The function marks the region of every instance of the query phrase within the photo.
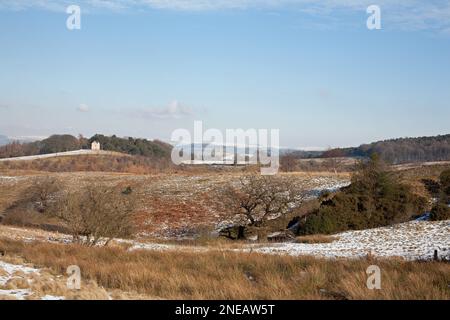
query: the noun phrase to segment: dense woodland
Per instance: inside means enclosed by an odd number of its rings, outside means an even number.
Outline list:
[[[324,152],[321,156],[326,158],[337,157],[368,157],[374,154],[379,155],[381,159],[391,164],[397,164],[415,162],[440,161],[450,160],[450,134],[442,135],[430,137],[408,138],[403,138],[381,141],[363,145],[355,148],[342,148],[334,149]]]
[[[101,145],[103,150],[122,152],[123,153],[147,157],[162,158],[170,158],[172,147],[171,145],[158,140],[151,141],[144,139],[136,139],[131,137],[127,138],[119,138],[114,135],[110,137],[98,134],[89,139],[89,144],[94,141],[98,141]]]

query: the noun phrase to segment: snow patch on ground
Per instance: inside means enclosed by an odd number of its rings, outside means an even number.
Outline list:
[[[0,286],[4,286],[10,280],[19,277],[15,273],[22,273],[26,275],[33,274],[40,275],[40,271],[41,270],[21,265],[17,265],[4,262],[0,260],[0,271],[2,271],[0,277]],[[30,289],[10,289],[12,290],[4,289],[0,289],[0,296],[6,296],[15,299],[20,300],[24,300],[26,297],[31,295],[32,293]]]
[[[311,180],[312,183],[318,186],[317,188],[311,190],[309,193],[310,198],[318,197],[320,194],[326,191],[330,192],[334,192],[337,191],[342,188],[349,186],[352,182],[338,179],[332,179],[325,177],[317,177],[312,179]]]
[[[446,260],[450,260],[450,220],[433,222],[423,221],[414,221],[381,228],[356,231],[350,231],[334,235],[339,239],[331,243],[313,244],[289,243],[284,243],[269,245],[252,245],[244,251],[250,251],[271,254],[284,254],[296,256],[305,255],[315,256],[329,258],[353,258],[364,257],[370,255],[377,257],[402,257],[408,260],[429,260],[433,259],[435,250],[437,250],[439,259]]]
[[[18,180],[18,177],[8,176],[0,176],[0,180],[3,180],[14,181]]]
[[[41,300],[65,300],[65,297],[57,296],[50,295],[46,295],[42,297]]]
[[[8,263],[1,261],[0,262],[0,270],[6,271],[7,275],[5,276],[1,276],[0,274],[0,285],[5,285],[8,280],[12,278],[13,274],[17,272],[21,272],[26,274],[30,274],[34,273],[39,274],[39,269],[37,269],[21,265],[17,265]]]
[[[0,184],[11,185],[13,185],[19,182],[20,181],[25,179],[24,177],[10,176],[0,176]]]
[[[5,296],[18,300],[24,300],[33,293],[28,289],[20,289],[8,290],[4,290],[0,289],[0,296]]]
[[[126,243],[132,246],[127,250],[131,251],[142,250],[159,251],[163,252],[164,251],[168,251],[177,250],[195,252],[205,252],[209,250],[208,248],[204,247],[200,247],[185,246],[173,244],[162,244],[146,242],[140,242],[131,240],[127,240],[115,239],[116,242],[121,243]]]

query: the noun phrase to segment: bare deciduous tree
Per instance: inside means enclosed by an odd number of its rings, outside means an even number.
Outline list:
[[[52,211],[52,214],[62,220],[70,230],[72,234],[74,242],[92,246],[98,244],[100,240],[104,240],[106,246],[113,238],[120,237],[127,237],[131,235],[133,230],[131,215],[133,208],[133,199],[132,195],[123,193],[113,188],[97,185],[92,185],[74,193],[68,193],[60,200]]]
[[[46,212],[50,205],[53,196],[60,190],[61,186],[58,180],[52,177],[46,176],[47,177],[39,178],[33,182],[32,186],[27,189],[24,198],[28,197],[34,204],[35,209],[39,212],[42,213]]]
[[[261,226],[266,221],[271,218],[276,218],[289,212],[290,209],[297,206],[302,202],[306,195],[306,189],[299,185],[290,177],[276,176],[267,176],[249,175],[241,178],[237,184],[227,186],[224,193],[224,204],[229,212],[233,215],[237,222],[241,227],[237,237],[242,239],[245,226]]]

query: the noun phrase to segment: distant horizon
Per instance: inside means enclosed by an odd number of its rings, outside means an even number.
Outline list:
[[[358,145],[338,146],[314,147],[298,147],[280,146],[279,149],[281,150],[304,151],[311,152],[318,151],[316,152],[326,151],[330,149],[335,149],[356,148],[362,145],[366,145],[377,142],[400,139],[407,139],[428,138],[433,137],[450,135],[450,133],[442,133],[442,134],[422,136],[412,136],[392,137],[380,140],[372,141],[365,142]],[[70,133],[55,133],[47,136],[37,137],[13,137],[0,133],[0,137],[4,136],[10,140],[10,142],[16,141],[24,143],[31,142],[41,141],[46,139],[54,135],[71,135],[76,137],[80,134],[74,135]],[[107,136],[112,136],[114,135],[120,138],[124,138],[145,139],[151,141],[158,140],[175,146],[176,145],[172,142],[156,138],[146,137],[139,137],[135,136],[111,134],[112,135],[104,135]],[[83,137],[90,138],[96,134],[103,135],[105,134],[98,132],[92,135],[85,135],[80,133]],[[225,142],[224,146],[229,146]]]
[[[370,16],[366,10],[374,1],[288,0],[235,0],[231,1],[193,0],[142,1],[126,0],[93,1],[89,0],[4,0],[0,4],[0,133],[14,137],[43,137],[58,132],[93,134],[98,131],[108,135],[143,137],[169,141],[173,131],[179,128],[191,130],[195,120],[202,120],[208,128],[280,129],[280,145],[290,148],[323,148],[360,145],[369,142],[404,136],[434,136],[450,130],[450,0],[378,1],[380,12],[380,29],[369,29],[367,23]],[[80,6],[80,29],[69,29],[67,7],[75,3]]]

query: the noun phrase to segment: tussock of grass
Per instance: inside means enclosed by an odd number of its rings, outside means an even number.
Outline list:
[[[400,260],[375,260],[371,259],[351,260],[325,260],[306,257],[296,257],[213,251],[204,253],[135,251],[129,252],[119,247],[107,248],[89,248],[72,245],[63,245],[43,243],[24,243],[16,241],[0,240],[0,248],[5,250],[8,256],[19,256],[38,267],[49,267],[55,272],[62,274],[69,265],[78,265],[81,269],[83,281],[92,281],[109,290],[119,290],[143,294],[147,296],[171,299],[450,299],[448,284],[450,280],[450,265],[442,262],[407,262]],[[377,264],[382,270],[382,290],[369,290],[366,286],[367,276],[366,272],[367,266]]]
[[[311,244],[320,243],[331,243],[338,240],[338,238],[336,237],[331,236],[327,235],[323,235],[317,234],[319,235],[315,235],[301,236],[296,238],[295,241],[297,243]]]

